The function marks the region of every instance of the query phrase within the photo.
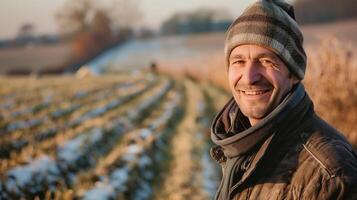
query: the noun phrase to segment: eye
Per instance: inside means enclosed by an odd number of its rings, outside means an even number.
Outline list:
[[[235,59],[237,60],[233,60],[231,63],[231,65],[241,65],[245,64],[245,60],[241,59]]]
[[[271,67],[275,69],[278,69],[277,65],[273,60],[266,58],[261,58],[263,59],[259,59],[259,62],[265,67]]]
[[[264,65],[270,65],[274,63],[270,60],[268,59],[260,59],[260,62]]]

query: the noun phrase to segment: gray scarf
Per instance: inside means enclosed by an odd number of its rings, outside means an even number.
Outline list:
[[[287,136],[288,131],[297,124],[302,117],[313,107],[311,102],[302,84],[297,84],[292,90],[274,110],[254,126],[250,126],[249,120],[241,113],[238,106],[233,98],[228,102],[214,120],[211,129],[211,140],[217,145],[221,147],[226,158],[225,171],[221,184],[217,192],[215,199],[224,200],[231,199],[235,188],[246,180],[255,169],[249,166],[255,166],[263,156],[272,140],[278,140]]]

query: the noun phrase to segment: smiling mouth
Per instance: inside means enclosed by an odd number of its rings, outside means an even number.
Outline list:
[[[251,91],[247,91],[241,90],[242,93],[246,95],[251,96],[262,95],[270,91],[271,90],[267,89],[265,90],[261,90]]]

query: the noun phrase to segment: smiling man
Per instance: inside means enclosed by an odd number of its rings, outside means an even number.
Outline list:
[[[275,108],[292,88],[299,81],[295,76],[291,75],[288,69],[284,63],[273,51],[261,46],[250,44],[246,44],[235,47],[232,51],[229,58],[229,83],[235,100],[238,104],[242,113],[249,119],[251,125],[255,125],[259,120],[263,118]]]
[[[259,0],[249,7],[231,25],[227,33],[225,48],[229,84],[233,97],[217,115],[212,125],[211,139],[217,145],[211,148],[211,156],[221,164],[223,171],[222,180],[215,198],[221,200],[236,199],[319,199],[357,199],[357,156],[351,146],[343,136],[336,130],[316,115],[312,103],[301,82],[305,75],[306,57],[303,45],[303,36],[295,20],[292,6],[282,1],[274,0]]]

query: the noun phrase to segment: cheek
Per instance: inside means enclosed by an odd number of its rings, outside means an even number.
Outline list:
[[[282,72],[271,70],[267,70],[266,73],[265,78],[276,88],[281,88],[279,89],[284,90],[286,88],[290,87],[291,83],[290,78],[287,76],[289,75]]]
[[[236,85],[240,78],[239,72],[238,71],[233,69],[229,69],[228,74],[229,85],[232,87],[234,87]]]
[[[278,89],[279,91],[279,96],[283,97],[284,96],[291,90],[292,86],[292,80],[290,78],[281,76],[277,76],[279,77],[275,77],[275,79],[273,79],[273,83],[274,87]]]

